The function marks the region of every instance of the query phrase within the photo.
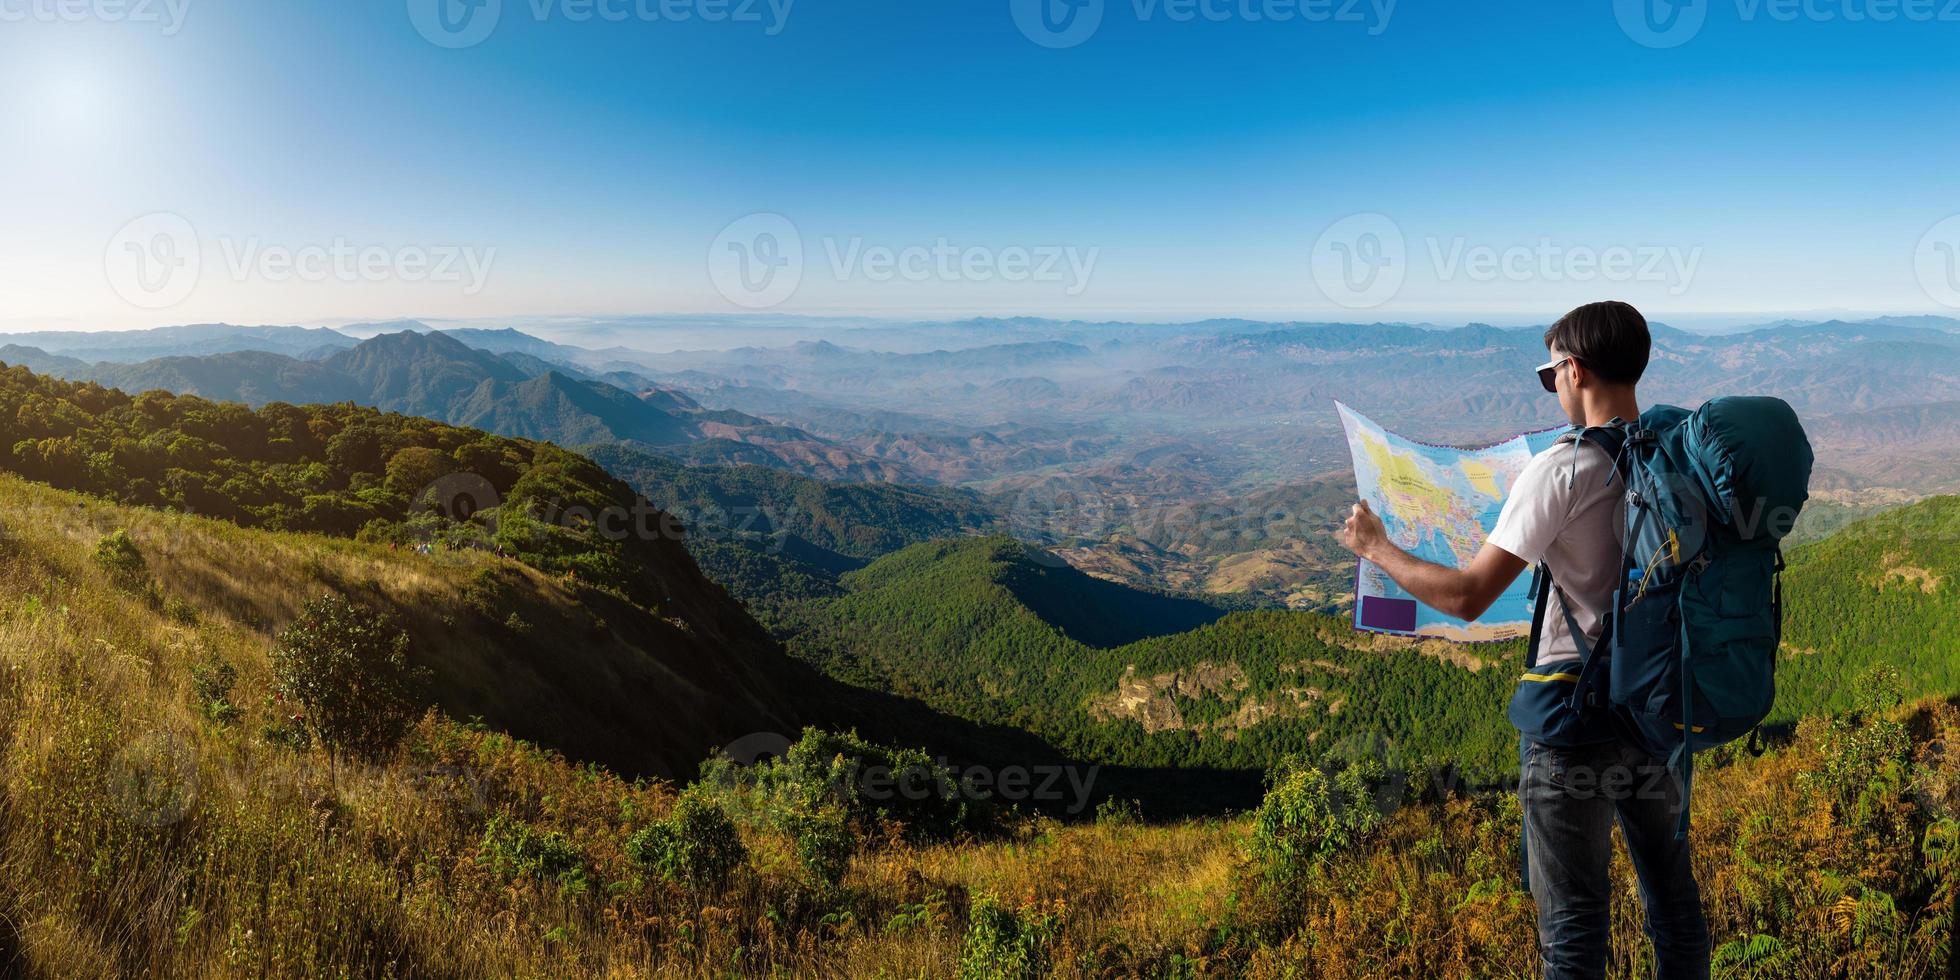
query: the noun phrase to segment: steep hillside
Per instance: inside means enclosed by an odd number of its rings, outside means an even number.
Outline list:
[[[1892,509],[1849,525],[1821,541],[1799,547],[1790,554],[1784,587],[1787,608],[1776,712],[1777,719],[1788,720],[1849,708],[1860,694],[1856,679],[1876,666],[1899,671],[1909,694],[1960,692],[1960,497],[1947,495]]]
[[[629,775],[688,776],[708,751],[756,731],[793,730],[795,666],[717,607],[711,584],[656,613],[606,590],[477,549],[416,550],[302,534],[244,529],[219,520],[111,504],[0,474],[0,546],[12,574],[0,589],[0,628],[10,649],[24,653],[95,647],[107,658],[135,657],[155,681],[179,687],[198,658],[215,652],[241,673],[239,704],[254,717],[260,712],[268,649],[305,600],[327,594],[345,595],[395,616],[406,626],[417,663],[432,669],[428,702],[452,719],[471,720]],[[143,568],[134,581],[108,574],[89,559],[101,539],[126,530]],[[671,582],[680,586],[690,569],[675,569]]]
[[[151,392],[135,398],[97,386],[57,381],[14,368],[0,372],[0,468],[114,501],[223,518],[238,525],[361,539],[366,553],[400,564],[418,549],[449,557],[453,571],[407,593],[388,583],[409,573],[336,564],[330,576],[313,553],[356,546],[303,535],[260,538],[229,556],[226,545],[209,543],[221,525],[203,525],[196,560],[175,568],[167,550],[155,559],[180,584],[227,583],[226,589],[263,588],[234,615],[255,627],[282,621],[310,592],[335,583],[411,613],[433,641],[446,629],[462,629],[468,643],[431,643],[431,650],[481,649],[491,662],[455,670],[457,683],[504,696],[462,697],[452,703],[462,718],[480,714],[583,757],[608,759],[626,772],[660,772],[693,762],[712,739],[779,727],[791,714],[794,665],[727,592],[702,576],[687,552],[680,525],[588,460],[556,447],[343,404],[259,409]],[[613,709],[585,703],[582,688],[620,696]],[[498,666],[509,686],[493,686],[484,666]],[[462,617],[453,607],[466,600],[480,614]]]
[[[962,719],[1030,731],[1077,759],[1126,766],[1259,768],[1281,755],[1351,739],[1388,738],[1397,761],[1453,760],[1483,778],[1494,778],[1515,761],[1515,738],[1503,724],[1504,701],[1521,648],[1517,643],[1474,648],[1353,633],[1346,621],[1304,612],[1230,612],[1215,603],[1133,589],[1089,577],[1008,538],[973,538],[915,545],[841,577],[842,594],[802,600],[786,617],[791,651],[854,684],[899,693]]]

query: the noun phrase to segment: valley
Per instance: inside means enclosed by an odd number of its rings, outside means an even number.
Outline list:
[[[1,949],[110,973],[210,971],[222,963],[301,973],[605,973],[656,963],[680,972],[864,970],[953,974],[1007,954],[1083,975],[1274,972],[1298,968],[1419,976],[1441,948],[1461,972],[1527,970],[1528,898],[1514,880],[1516,739],[1503,714],[1522,644],[1463,645],[1354,633],[1334,583],[1352,569],[1320,534],[1349,494],[1338,471],[1208,503],[1082,489],[1148,482],[1139,470],[1045,475],[1019,498],[983,482],[847,483],[789,466],[690,459],[688,445],[605,437],[572,450],[518,431],[502,435],[356,403],[235,402],[58,380],[17,366],[0,369],[0,792]],[[1952,757],[1936,748],[1953,735],[1960,497],[1844,481],[1822,487],[1785,579],[1789,607],[1769,755],[1717,752],[1696,782],[1703,880],[1738,899],[1713,913],[1721,963],[1852,964],[1893,975],[1932,976],[1951,912]],[[413,722],[381,753],[322,756],[282,660],[321,596],[340,596],[397,632],[419,674]],[[434,413],[487,380],[427,361],[401,371],[371,339],[343,349],[376,391],[412,393]],[[602,394],[550,423],[571,438],[624,402],[556,368],[530,378]],[[646,387],[633,399],[678,421],[723,411]],[[876,773],[926,775],[924,794],[881,791]],[[415,345],[493,375],[504,369],[436,342]],[[1825,865],[1848,870],[1853,885],[1787,876]],[[1615,901],[1615,934],[1639,930],[1631,901]],[[1856,936],[1830,927],[1851,906],[1870,923]],[[84,852],[113,873],[63,875]],[[1325,827],[1281,848],[1275,826]],[[372,941],[320,944],[321,929]]]

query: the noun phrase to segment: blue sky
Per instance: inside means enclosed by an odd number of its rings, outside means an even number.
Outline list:
[[[1673,48],[1639,44],[1608,0],[1488,5],[1407,0],[1396,5],[1222,0],[1196,10],[1160,0],[1102,0],[1099,27],[1074,47],[1046,48],[1018,29],[1011,0],[755,2],[752,20],[703,20],[747,0],[605,0],[584,20],[580,0],[502,0],[489,36],[466,48],[439,47],[415,25],[439,0],[309,3],[95,0],[91,18],[67,21],[50,0],[0,0],[0,197],[9,220],[0,244],[0,328],[131,326],[190,321],[315,322],[387,316],[471,317],[768,310],[794,313],[1330,316],[1343,319],[1545,316],[1605,294],[1635,300],[1653,314],[1846,310],[1950,312],[1938,261],[1960,253],[1960,193],[1951,100],[1960,79],[1960,23],[1939,8],[1874,0],[1700,0],[1701,27]],[[155,213],[179,217],[201,262],[185,288],[131,295],[129,259],[156,240]],[[794,289],[779,297],[729,273],[784,221],[800,242]],[[365,253],[373,268],[287,272],[277,256],[336,249]],[[1399,236],[1386,281],[1351,263],[1385,254],[1339,227]],[[902,269],[880,275],[881,249]]]

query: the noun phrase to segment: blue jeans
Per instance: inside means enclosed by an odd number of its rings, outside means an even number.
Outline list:
[[[1538,907],[1539,943],[1544,979],[1603,978],[1607,967],[1609,938],[1611,830],[1616,818],[1636,871],[1646,915],[1645,932],[1654,945],[1657,978],[1702,980],[1709,976],[1710,940],[1691,863],[1689,842],[1675,837],[1681,797],[1679,782],[1661,761],[1621,742],[1576,748],[1558,748],[1526,741],[1519,792],[1525,825],[1525,856],[1530,889]]]

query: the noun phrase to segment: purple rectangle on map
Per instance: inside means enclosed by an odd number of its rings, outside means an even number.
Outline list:
[[[1361,626],[1365,628],[1409,632],[1415,629],[1418,606],[1416,600],[1376,596],[1362,596],[1359,619]]]

